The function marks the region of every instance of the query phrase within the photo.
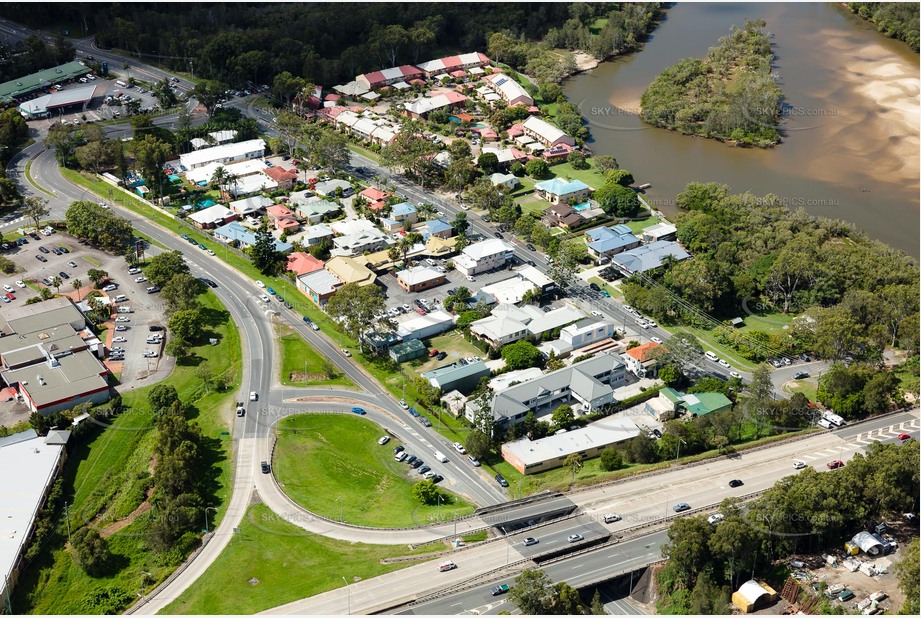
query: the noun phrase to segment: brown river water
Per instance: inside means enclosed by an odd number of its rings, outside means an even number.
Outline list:
[[[614,154],[622,168],[632,171],[638,184],[651,183],[645,199],[668,215],[676,214],[675,197],[689,181],[714,181],[729,185],[733,192],[775,193],[791,208],[802,207],[812,214],[850,221],[869,235],[918,257],[919,235],[919,56],[904,44],[881,36],[873,27],[836,4],[677,4],[672,6],[641,52],[568,79],[563,88],[569,100],[579,105],[592,133],[591,148],[596,154]],[[783,142],[772,149],[742,148],[644,125],[638,118],[641,94],[662,70],[684,57],[702,57],[734,24],[741,26],[745,18],[765,18],[775,49],[774,70],[788,106],[782,121]]]

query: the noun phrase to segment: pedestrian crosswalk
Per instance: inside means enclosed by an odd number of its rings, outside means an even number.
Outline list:
[[[862,450],[874,442],[895,439],[901,434],[916,431],[921,427],[921,419],[913,419],[886,427],[870,430],[845,440],[837,447],[831,447],[811,453],[799,455],[798,459],[808,462],[842,457],[844,453]]]

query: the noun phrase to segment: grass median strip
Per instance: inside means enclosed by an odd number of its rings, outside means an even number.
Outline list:
[[[274,472],[287,495],[308,510],[328,518],[358,525],[384,527],[407,527],[433,523],[439,518],[447,521],[473,512],[474,507],[458,496],[445,491],[443,504],[423,505],[412,495],[412,484],[424,479],[413,468],[394,460],[393,449],[400,441],[395,439],[382,446],[376,442],[384,433],[380,426],[358,416],[335,414],[308,414],[285,418],[279,424],[279,437],[275,449]],[[433,451],[414,454],[430,461],[435,460]]]
[[[287,325],[278,325],[276,330],[281,346],[281,373],[280,380],[283,385],[304,387],[317,386],[332,386],[355,387],[354,383],[342,373],[334,363],[318,352],[311,346],[297,333]]]
[[[233,615],[252,614],[344,586],[342,576],[349,577],[349,583],[365,580],[414,565],[417,561],[382,564],[381,559],[425,554],[439,550],[440,546],[424,545],[414,550],[401,546],[382,546],[340,541],[309,533],[274,513],[262,503],[250,507],[229,544],[207,571],[161,613],[168,614],[186,614]]]

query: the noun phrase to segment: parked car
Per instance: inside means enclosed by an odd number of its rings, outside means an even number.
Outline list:
[[[437,356],[436,355],[436,360],[440,361],[445,359],[447,357],[447,353],[445,352],[439,352]]]
[[[503,487],[508,487],[509,485],[506,479],[500,474],[496,474],[494,478],[499,485]]]
[[[797,380],[802,379],[808,378],[810,374],[807,372],[803,371],[799,371],[799,372],[794,373],[792,377]]]
[[[435,357],[439,355],[439,351],[437,349],[433,349],[429,351],[428,356],[431,357]]]
[[[716,513],[709,516],[707,520],[709,524],[714,525],[723,521],[725,517],[722,513]]]
[[[481,464],[479,460],[472,455],[468,455],[468,459],[471,463],[473,465],[478,468]]]
[[[432,427],[432,425],[430,421],[424,416],[419,416],[419,419],[422,424],[426,427]]]

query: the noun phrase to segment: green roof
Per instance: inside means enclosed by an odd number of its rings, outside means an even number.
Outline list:
[[[659,394],[668,400],[673,404],[678,403],[682,399],[682,395],[674,389],[670,387],[667,387],[660,390]]]
[[[8,102],[18,95],[31,92],[42,87],[84,75],[91,71],[79,61],[73,61],[56,67],[44,70],[0,84],[0,101]]]
[[[426,349],[424,343],[419,340],[414,339],[394,346],[390,348],[391,353],[397,356],[401,356],[408,353],[417,352]]]
[[[691,395],[686,395],[682,406],[691,413],[698,416],[731,409],[732,403],[727,397],[720,393],[712,392],[704,392]]]

